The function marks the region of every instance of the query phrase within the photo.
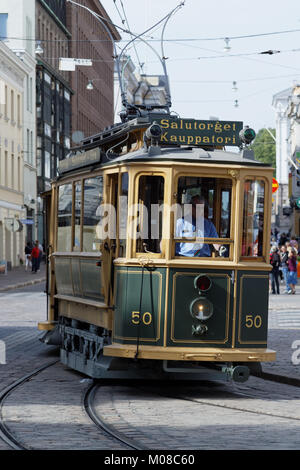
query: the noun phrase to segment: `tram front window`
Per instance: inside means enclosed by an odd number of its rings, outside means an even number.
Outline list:
[[[162,210],[164,198],[164,178],[161,176],[145,176],[140,177],[139,183],[138,212],[136,250],[137,252],[144,253],[148,251],[154,253],[161,253],[162,227]]]
[[[245,181],[244,188],[244,201],[243,224],[242,247],[242,257],[263,257],[263,238],[264,216],[265,183],[261,180],[249,180],[251,179]]]
[[[231,200],[232,184],[231,180],[220,178],[215,178],[186,176],[179,178],[178,182],[177,203],[177,212],[175,220],[175,239],[181,239],[181,241],[175,244],[175,256],[194,257],[212,257],[220,256],[229,258],[230,254],[230,244],[225,243],[223,244],[221,239],[230,239],[231,208]],[[192,242],[183,241],[186,238],[192,238]]]

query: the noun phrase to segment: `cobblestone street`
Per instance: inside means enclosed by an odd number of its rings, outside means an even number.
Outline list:
[[[96,393],[95,409],[113,426],[121,433],[128,434],[150,449],[299,449],[298,437],[300,429],[300,388],[251,377],[245,384],[229,382],[193,386],[181,385],[171,387],[117,385],[100,387]],[[85,377],[57,363],[13,392],[6,400],[2,410],[2,416],[8,427],[28,448],[41,449],[102,449],[121,450],[125,447],[98,430],[85,413],[82,402],[82,396],[89,383]],[[58,358],[58,348],[41,344],[38,339],[41,334],[36,327],[38,321],[44,320],[46,300],[43,282],[0,292],[1,311],[0,326],[0,338],[6,344],[6,364],[0,364],[1,390],[20,377],[52,359]],[[300,347],[300,309],[297,301],[299,296],[280,295],[270,297],[269,338],[268,347],[277,351],[277,362],[263,364],[263,371],[300,379],[297,351]],[[1,451],[10,447],[0,440]]]

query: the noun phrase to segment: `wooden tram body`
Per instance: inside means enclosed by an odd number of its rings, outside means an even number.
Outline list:
[[[51,193],[45,195],[50,219],[48,234],[49,238],[48,321],[39,324],[39,328],[47,331],[45,342],[56,334],[61,345],[61,359],[63,363],[92,377],[127,377],[136,376],[161,378],[186,377],[206,377],[206,373],[227,374],[239,381],[246,380],[251,369],[257,369],[261,362],[275,360],[275,352],[267,349],[269,262],[269,243],[271,204],[272,168],[254,160],[246,148],[239,153],[225,151],[221,146],[194,143],[200,129],[191,131],[195,140],[187,139],[191,132],[188,128],[179,142],[181,121],[169,117],[155,116],[163,132],[158,139],[144,137],[154,118],[138,118],[116,126],[86,140],[73,156],[62,163],[60,176],[53,182]],[[204,217],[214,224],[219,238],[176,233],[177,210],[194,195],[200,191],[207,201]],[[210,256],[183,256],[178,253],[178,246],[186,247],[187,240],[191,244],[199,242],[209,245]],[[173,127],[177,132],[171,143],[164,130]],[[209,308],[209,316],[194,314],[194,306],[201,310]],[[151,204],[158,212],[144,215]],[[217,245],[224,247],[222,257],[213,247]]]

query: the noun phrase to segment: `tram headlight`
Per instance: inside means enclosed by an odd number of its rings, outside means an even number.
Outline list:
[[[208,291],[211,287],[212,283],[211,279],[205,274],[199,274],[194,280],[194,287],[200,291],[199,293]]]
[[[256,136],[256,135],[255,131],[247,126],[246,126],[239,132],[239,136],[240,140],[246,144],[250,144],[254,139]]]
[[[193,318],[194,318],[200,321],[205,321],[209,319],[213,314],[213,307],[212,303],[206,298],[204,297],[200,297],[194,300],[193,300],[191,304],[190,305],[190,312]]]
[[[147,139],[157,141],[159,140],[162,133],[162,129],[161,126],[154,121],[152,125],[146,130],[145,135]]]

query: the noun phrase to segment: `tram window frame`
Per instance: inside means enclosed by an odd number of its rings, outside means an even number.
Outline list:
[[[84,181],[81,179],[73,182],[73,219],[72,228],[73,232],[72,237],[72,252],[80,252],[82,245],[82,220],[83,198],[83,185]],[[76,204],[78,204],[80,208],[79,209],[79,218],[76,212]],[[80,185],[80,191],[76,191],[77,185]],[[79,197],[77,200],[77,192],[80,192]],[[79,220],[79,224],[75,222]],[[78,228],[76,231],[76,226]]]
[[[128,170],[119,174],[118,189],[118,198],[119,198],[117,206],[118,213],[117,216],[117,224],[118,228],[117,233],[118,258],[126,258],[127,241],[128,221],[129,183],[130,178]]]
[[[100,253],[100,246],[96,249],[85,249],[86,245],[85,244],[85,239],[87,231],[85,228],[85,221],[86,213],[85,209],[86,205],[86,185],[89,180],[100,178],[102,179],[102,188],[101,199],[99,205],[97,206],[96,213],[101,205],[104,203],[104,198],[105,178],[103,173],[98,174],[91,176],[82,178],[82,187],[83,191],[82,198],[82,207],[81,226],[81,230],[82,234],[81,235],[82,239],[81,250],[82,253]],[[96,225],[87,225],[87,227],[94,227],[95,232],[96,234],[96,228],[100,222],[100,218]],[[100,245],[102,244],[103,240],[97,242],[95,237],[93,244],[97,243]]]
[[[240,259],[243,261],[248,261],[253,262],[262,261],[266,260],[266,249],[265,247],[267,236],[265,229],[266,221],[266,206],[268,190],[268,181],[264,177],[258,176],[260,177],[250,175],[245,177],[244,178],[241,185],[243,194],[242,195],[243,200],[242,209],[242,225],[240,239]],[[263,206],[262,211],[259,211],[262,215],[259,222],[261,223],[262,229],[261,251],[259,255],[243,255],[244,228],[245,216],[245,186],[247,182],[252,182],[254,183],[258,181],[262,182],[264,185],[264,195]],[[254,213],[251,219],[254,220]]]
[[[197,237],[176,237],[177,223],[180,218],[174,212],[174,221],[172,229],[172,258],[180,260],[212,260],[220,262],[229,261],[233,261],[234,253],[234,219],[235,208],[234,204],[236,191],[236,184],[233,178],[228,175],[221,174],[215,175],[193,172],[188,172],[180,173],[176,176],[175,183],[176,204],[182,206],[185,202],[180,202],[179,199],[182,194],[179,190],[180,178],[199,179],[199,187],[195,190],[195,194],[191,194],[190,197],[198,195],[200,190],[200,197],[204,196],[206,203],[204,209],[204,217],[213,223],[218,234],[220,234],[221,218],[217,224],[215,218],[222,213],[222,193],[229,190],[229,205],[230,209],[228,226],[229,232],[229,236],[225,238],[220,236],[214,240],[214,238],[207,238],[204,244],[209,246],[218,245],[223,245],[227,247],[227,256],[220,256],[215,248],[211,248],[211,256],[190,256],[180,255],[176,253],[179,243],[184,243],[197,244]],[[216,180],[213,189],[216,192],[212,199],[210,195],[210,188],[207,187],[205,180]],[[200,185],[202,179],[201,185],[207,190],[201,193]],[[209,214],[211,209],[212,215]]]
[[[57,186],[57,204],[56,215],[57,219],[56,230],[56,251],[61,252],[71,252],[73,244],[73,215],[74,199],[74,195],[73,182],[65,182]],[[60,217],[59,213],[60,209],[60,192],[62,188],[68,186],[71,188],[71,206],[69,214],[61,217],[67,218],[70,222],[70,225],[59,225]],[[68,227],[70,231],[67,231],[67,235],[69,232],[69,240],[66,236],[60,237],[59,229],[64,227]],[[66,244],[60,244],[63,239],[66,243]],[[67,244],[67,240],[69,243],[69,247]]]
[[[142,257],[165,258],[165,254],[162,248],[163,244],[164,224],[164,220],[163,213],[165,209],[166,185],[167,178],[165,173],[161,172],[143,172],[137,175],[136,174],[135,198],[134,211],[130,210],[129,214],[131,217],[131,227],[133,230],[132,239],[133,245],[133,257]],[[140,187],[142,178],[162,178],[162,185],[163,185],[161,202],[155,202],[151,201],[151,204],[158,204],[159,208],[158,219],[159,238],[147,238],[137,237],[137,234],[143,233],[139,227],[141,214],[139,213],[140,195]],[[152,231],[151,232],[152,222],[151,213],[148,212],[147,234],[151,237]],[[156,251],[151,251],[155,244],[156,242]],[[149,218],[150,220],[150,228],[149,225]],[[150,245],[148,244],[150,239]]]

